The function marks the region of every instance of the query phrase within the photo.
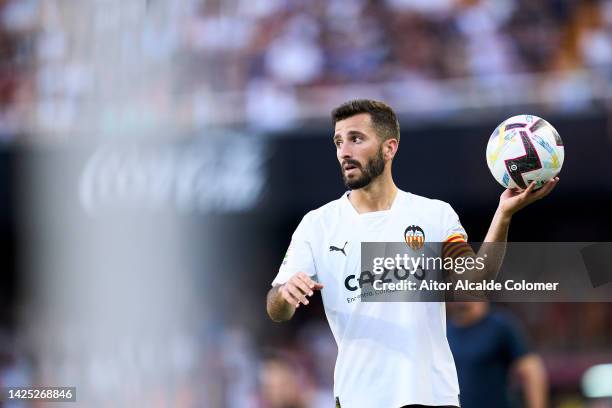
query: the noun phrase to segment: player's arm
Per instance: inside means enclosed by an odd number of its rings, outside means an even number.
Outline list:
[[[308,296],[312,296],[314,290],[319,290],[324,287],[313,279],[316,274],[316,266],[311,244],[315,240],[312,225],[312,213],[308,213],[302,220],[292,236],[291,242],[280,267],[277,276],[274,280],[272,289],[267,293],[266,304],[267,313],[273,321],[280,322],[290,320],[301,303],[306,306],[309,302]]]
[[[309,305],[308,297],[313,295],[313,291],[322,289],[323,285],[315,281],[304,272],[298,272],[291,277],[285,284],[275,286],[268,292],[267,299],[267,312],[271,319],[276,322],[283,322],[291,319],[300,304]]]
[[[476,282],[484,280],[495,279],[502,264],[506,249],[509,228],[512,217],[517,211],[538,200],[543,198],[551,192],[558,182],[558,177],[556,177],[534,192],[535,182],[531,183],[526,190],[521,192],[507,189],[501,194],[499,204],[484,240],[477,254],[471,248],[467,242],[458,239],[454,242],[445,243],[443,251],[444,257],[460,258],[481,258],[484,263],[484,268],[470,268],[466,273],[452,273],[451,280],[465,279]]]
[[[514,369],[518,376],[522,387],[526,408],[544,408],[548,406],[547,395],[548,382],[544,365],[541,359],[538,355],[531,353],[519,358],[514,364]]]
[[[554,188],[560,179],[556,177],[550,180],[539,189],[534,191],[536,183],[532,182],[525,190],[521,192],[507,189],[501,194],[499,204],[491,223],[482,245],[477,255],[485,259],[485,267],[483,270],[483,275],[476,278],[485,279],[495,279],[502,264],[505,253],[510,223],[513,215],[518,211],[530,204],[547,196]]]

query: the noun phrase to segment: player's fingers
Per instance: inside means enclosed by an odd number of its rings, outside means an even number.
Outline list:
[[[540,189],[534,193],[536,199],[540,199],[544,197],[550,193],[554,188],[558,182],[559,178],[555,176],[555,178],[550,180]]]
[[[506,197],[511,198],[519,195],[523,192],[518,189],[514,188],[510,189],[506,189],[502,194],[501,198],[502,198]]]
[[[298,300],[298,303],[303,303],[301,304],[307,305],[309,302],[306,297],[304,293],[293,284],[291,284],[288,282],[289,284],[286,285],[286,289],[292,294],[294,298]]]
[[[298,276],[297,276],[295,280],[293,281],[296,287],[300,290],[306,295],[311,296],[313,293],[311,288],[309,284],[302,277]]]
[[[297,308],[299,305],[299,299],[296,298],[287,287],[287,283],[281,289],[281,295],[284,300],[293,306]]]
[[[320,283],[316,281],[309,277],[308,278],[308,283],[310,288],[314,290],[321,290],[324,286]]]
[[[528,196],[532,191],[534,191],[536,184],[535,180],[534,182],[533,180],[529,185],[524,191],[523,194],[524,196]]]
[[[295,276],[296,279],[306,283],[309,287],[308,283],[309,277],[306,273],[302,272],[298,272]]]
[[[309,275],[304,272],[299,272],[295,275],[301,279],[304,279],[309,277]]]
[[[313,290],[321,290],[323,287],[324,286],[320,283],[316,281],[315,281],[309,277],[308,278],[308,283],[309,287]]]
[[[301,280],[309,289],[308,288],[309,295],[312,295],[312,290],[316,288],[316,286],[317,282],[316,282],[310,278],[311,277],[305,274],[304,274],[298,276]]]

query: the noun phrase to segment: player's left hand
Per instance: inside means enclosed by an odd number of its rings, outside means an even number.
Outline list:
[[[547,182],[539,189],[535,190],[536,183],[533,182],[523,191],[507,189],[500,195],[499,210],[506,215],[510,216],[530,204],[546,196],[554,189],[560,179],[556,177]]]

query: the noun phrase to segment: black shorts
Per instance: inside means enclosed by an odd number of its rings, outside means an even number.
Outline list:
[[[460,407],[452,406],[435,406],[417,405],[406,405],[400,408],[458,408]]]
[[[414,404],[410,404],[412,405],[406,405],[399,408],[458,408],[460,407],[454,406],[430,406]],[[335,403],[335,407],[337,408],[341,408],[341,406],[338,398],[336,396]]]
[[[399,408],[458,408],[460,407],[454,406],[431,406],[421,405],[417,405],[411,404],[413,405],[406,405]],[[339,402],[338,404],[337,402],[336,407],[340,407]]]

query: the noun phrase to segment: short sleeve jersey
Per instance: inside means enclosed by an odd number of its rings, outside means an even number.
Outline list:
[[[444,303],[438,302],[362,302],[359,297],[360,288],[354,284],[354,278],[360,274],[361,242],[402,242],[407,226],[419,226],[426,242],[467,241],[467,235],[453,209],[445,202],[429,199],[399,190],[390,209],[359,214],[348,199],[348,192],[339,198],[305,215],[294,233],[288,250],[273,284],[284,284],[295,272],[305,272],[324,285],[321,292],[326,316],[339,350],[334,373],[334,393],[343,407],[358,408],[396,408],[410,404],[459,406],[459,390],[455,366],[446,336],[446,319]]]

